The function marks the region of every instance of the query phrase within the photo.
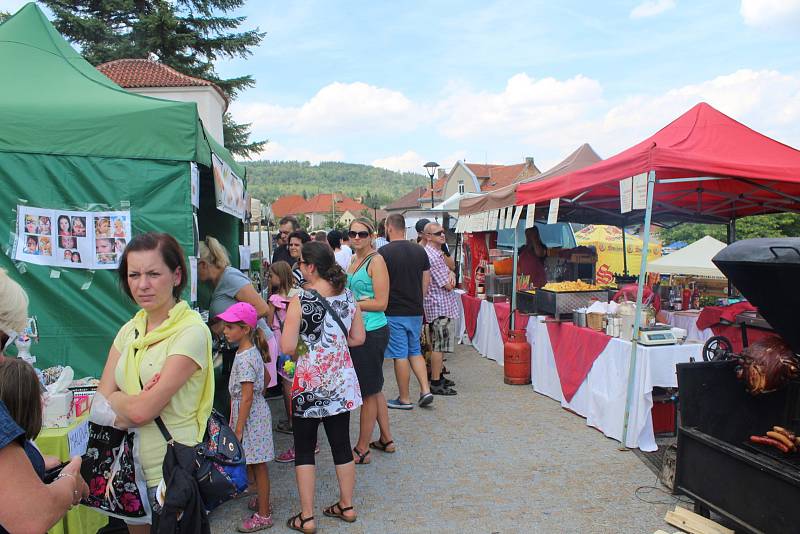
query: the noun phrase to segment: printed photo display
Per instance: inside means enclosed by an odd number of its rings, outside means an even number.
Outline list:
[[[36,208],[28,206],[17,205],[18,222],[17,227],[18,236],[14,259],[36,264],[63,267],[91,269],[116,269],[122,253],[131,235],[130,211],[98,212],[85,212]]]

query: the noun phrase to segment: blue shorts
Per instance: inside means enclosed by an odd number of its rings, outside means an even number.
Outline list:
[[[385,351],[385,357],[392,359],[400,359],[407,358],[411,356],[421,356],[420,338],[422,323],[422,316],[387,316],[389,331],[389,339],[387,347]]]

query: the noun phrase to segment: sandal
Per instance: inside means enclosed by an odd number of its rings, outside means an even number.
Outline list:
[[[313,515],[307,518],[303,519],[302,516],[302,512],[299,513],[287,520],[286,526],[293,530],[301,532],[304,534],[316,534],[316,527],[312,527],[306,528],[303,525],[306,523],[315,520]],[[299,519],[300,522],[299,527],[296,522]]]
[[[369,444],[370,448],[376,449],[388,453],[392,453],[396,452],[396,448],[393,440],[391,440],[385,443],[380,440],[373,441]],[[391,449],[388,448],[391,447]]]
[[[354,446],[353,451],[356,457],[354,460],[356,464],[365,465],[370,463],[371,461],[369,457],[370,451],[369,449],[362,453]]]
[[[357,516],[348,517],[343,514],[348,511],[353,510],[353,506],[347,507],[342,507],[340,503],[338,502],[333,505],[323,510],[324,515],[331,517],[335,517],[349,523],[353,523],[357,520]]]
[[[277,423],[275,430],[282,433],[289,434],[293,434],[293,429],[291,425],[288,420],[282,420]]]

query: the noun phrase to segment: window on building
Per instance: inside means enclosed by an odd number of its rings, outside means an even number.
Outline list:
[[[464,194],[465,190],[464,182],[463,180],[459,180],[458,183],[458,193],[460,194]]]

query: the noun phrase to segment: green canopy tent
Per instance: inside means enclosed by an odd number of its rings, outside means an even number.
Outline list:
[[[40,365],[70,364],[78,376],[99,375],[117,328],[130,318],[135,309],[118,287],[116,271],[57,268],[13,261],[17,205],[76,211],[130,210],[132,234],[159,231],[172,233],[190,256],[196,254],[196,235],[190,189],[192,161],[199,164],[200,180],[199,236],[204,236],[206,227],[237,255],[241,221],[216,209],[212,173],[212,151],[244,180],[245,173],[226,150],[212,140],[203,129],[195,103],[167,101],[126,92],[90,65],[64,40],[37,6],[30,2],[0,26],[0,64],[4,67],[0,90],[0,197],[0,265],[22,284],[30,298],[29,312],[38,319],[39,342],[31,348]]]

